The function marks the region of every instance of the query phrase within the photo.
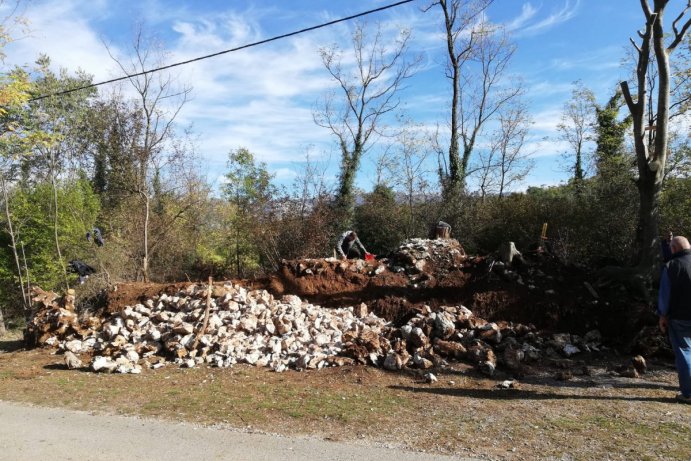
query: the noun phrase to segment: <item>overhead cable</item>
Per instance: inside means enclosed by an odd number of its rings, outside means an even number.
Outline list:
[[[259,41],[207,55],[136,73],[104,81],[44,95],[39,96],[29,99],[29,101],[36,101],[55,96],[59,96],[86,89],[95,87],[128,79],[184,65],[229,53],[264,44],[270,42],[286,38],[322,28],[392,8],[415,1],[416,0],[403,0],[398,2],[360,13],[296,31],[276,36],[263,40]]]

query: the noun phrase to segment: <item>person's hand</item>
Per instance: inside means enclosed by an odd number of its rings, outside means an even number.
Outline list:
[[[342,255],[341,258],[342,260],[346,260],[348,258],[344,255]]]
[[[662,333],[666,333],[668,325],[668,320],[667,316],[660,316],[659,321],[659,327]]]

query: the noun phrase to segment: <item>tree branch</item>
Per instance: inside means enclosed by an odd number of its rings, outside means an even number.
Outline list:
[[[639,109],[639,103],[634,103],[629,89],[628,82],[623,81],[619,83],[622,90],[622,94],[631,113],[631,114],[635,116]]]

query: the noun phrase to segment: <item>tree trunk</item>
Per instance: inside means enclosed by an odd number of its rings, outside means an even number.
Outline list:
[[[32,316],[32,299],[30,295],[32,291],[31,284],[30,273],[27,265],[27,261],[25,253],[24,246],[23,242],[20,242],[22,253],[22,257],[24,265],[24,272],[26,275],[26,290],[22,289],[23,295],[25,292],[24,305],[24,313],[25,319],[28,323]],[[20,280],[21,282],[21,275]]]
[[[4,336],[6,333],[6,328],[4,320],[4,315],[3,317],[2,309],[0,309],[0,337]]]
[[[341,171],[339,193],[337,201],[337,205],[341,227],[346,228],[352,227],[354,220],[355,199],[354,194],[354,187],[356,174],[359,168],[360,160],[362,155],[363,147],[360,141],[356,139],[355,145],[352,153],[342,152],[343,158]]]
[[[652,278],[656,276],[659,263],[659,199],[667,156],[670,95],[670,74],[669,55],[682,40],[691,25],[691,20],[687,20],[679,30],[678,26],[687,10],[685,10],[674,20],[672,39],[672,43],[666,48],[663,20],[664,12],[669,0],[654,0],[654,10],[651,10],[647,0],[641,0],[641,6],[646,18],[646,28],[640,35],[642,41],[640,47],[636,46],[638,57],[636,76],[637,82],[637,97],[635,101],[630,93],[627,82],[621,82],[622,91],[633,119],[634,142],[639,176],[637,183],[640,198],[639,219],[637,233],[639,269]],[[646,84],[651,45],[654,51],[658,73],[658,87],[654,145],[650,146],[650,138],[646,136]]]
[[[149,282],[149,231],[150,209],[150,199],[148,195],[140,192],[144,198],[145,204],[145,218],[143,234],[144,238],[143,248],[144,254],[142,264],[143,281],[147,283]]]
[[[456,53],[454,38],[454,24],[456,16],[458,12],[454,10],[454,5],[448,5],[446,0],[440,0],[439,4],[442,10],[444,16],[447,47],[452,84],[452,91],[450,120],[450,139],[448,155],[449,159],[449,173],[447,179],[444,183],[444,196],[457,198],[462,189],[465,173],[462,169],[459,145],[458,109],[460,94],[460,68],[459,59]]]
[[[236,273],[239,278],[242,278],[241,260],[240,255],[240,244],[239,246],[240,238],[240,229],[239,224],[236,224],[236,258]]]
[[[28,310],[30,305],[28,292],[24,288],[24,283],[22,273],[21,265],[17,250],[17,244],[10,211],[9,206],[9,197],[7,192],[6,183],[4,176],[0,174],[0,180],[2,187],[3,196],[5,205],[5,212],[8,225],[8,231],[11,241],[11,245],[19,279],[22,296],[23,307],[25,311]]]
[[[59,216],[57,182],[56,184],[55,169],[55,161],[54,154],[51,149],[51,183],[53,191],[54,220],[53,224],[54,230],[54,238],[58,259],[62,268],[65,284],[65,290],[69,290],[69,282],[67,274],[67,270],[61,253],[61,249],[59,241],[58,228]]]
[[[637,242],[639,246],[638,253],[638,265],[644,273],[648,273],[651,277],[658,272],[660,263],[659,228],[659,198],[661,186],[661,177],[651,172],[647,177],[639,179],[638,183],[639,197],[640,202],[639,207],[639,216],[637,230]]]

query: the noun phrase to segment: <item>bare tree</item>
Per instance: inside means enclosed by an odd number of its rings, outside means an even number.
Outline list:
[[[346,224],[352,222],[354,210],[354,182],[363,154],[369,149],[374,134],[382,134],[382,118],[396,109],[399,103],[397,96],[405,80],[412,76],[418,59],[408,60],[406,56],[410,37],[410,30],[401,30],[397,38],[392,41],[385,37],[380,24],[370,36],[364,24],[357,24],[352,36],[352,59],[354,63],[353,68],[343,67],[343,51],[336,45],[319,50],[323,64],[338,85],[342,98],[337,98],[335,91],[325,97],[320,106],[314,113],[315,123],[330,130],[337,140],[341,155],[339,182],[336,199],[337,208]]]
[[[636,81],[636,94],[633,95],[626,81],[621,82],[621,89],[632,117],[634,142],[639,177],[637,183],[640,200],[638,230],[639,252],[638,256],[639,268],[652,276],[658,260],[659,246],[658,242],[659,208],[660,193],[667,161],[670,108],[670,56],[683,39],[691,25],[691,19],[684,17],[691,7],[691,0],[687,0],[687,5],[673,21],[671,34],[666,38],[664,26],[664,14],[670,0],[654,0],[651,8],[648,0],[640,0],[641,5],[646,21],[644,30],[639,32],[640,43],[632,42],[637,52]],[[646,102],[647,80],[652,48],[656,64],[658,80],[654,126],[648,124],[650,120]],[[648,135],[648,130],[654,130],[653,140]]]
[[[443,14],[448,57],[446,77],[451,80],[452,89],[449,146],[446,152],[448,163],[440,161],[440,172],[446,197],[457,197],[465,188],[469,162],[475,148],[476,142],[485,124],[497,114],[501,107],[521,92],[521,88],[502,86],[511,59],[515,50],[504,29],[487,21],[483,14],[493,0],[440,0],[432,3],[426,10],[430,10],[438,5]],[[437,147],[440,156],[445,155],[444,148]]]
[[[432,153],[432,149],[423,133],[422,127],[414,124],[409,120],[403,122],[403,128],[396,138],[397,142],[396,147],[393,151],[388,167],[396,187],[402,194],[405,199],[405,238],[413,237],[416,227],[415,207],[419,203],[425,200],[430,188],[428,177],[431,172],[427,161]]]
[[[492,173],[496,167],[496,162],[495,157],[496,151],[493,149],[480,151],[477,157],[477,163],[475,171],[478,177],[478,186],[480,190],[480,194],[481,202],[484,203],[486,196],[495,190],[496,183],[495,185],[496,176]]]
[[[515,184],[523,180],[533,167],[534,162],[529,157],[530,153],[524,152],[525,143],[532,121],[524,104],[515,104],[499,115],[499,126],[495,133],[492,148],[498,155],[498,194],[500,198]]]
[[[670,118],[674,118],[683,114],[687,114],[691,106],[691,74],[690,70],[691,64],[691,35],[687,35],[686,38],[677,51],[677,57],[671,64],[672,77],[671,94],[676,96],[670,105]]]
[[[132,46],[133,56],[128,63],[114,56],[108,48],[109,55],[127,75],[142,74],[128,79],[136,94],[140,109],[141,121],[133,146],[133,153],[137,165],[130,186],[130,191],[139,196],[143,207],[143,235],[141,265],[141,271],[144,281],[149,281],[149,270],[152,247],[150,240],[150,227],[152,202],[157,192],[156,187],[160,180],[161,172],[180,160],[180,150],[165,148],[173,136],[174,122],[180,111],[187,101],[191,88],[187,87],[178,88],[172,76],[147,71],[163,63],[165,54],[161,46],[154,40],[145,38],[141,28],[136,31]],[[183,214],[188,207],[175,214],[175,220]]]
[[[560,123],[556,126],[560,134],[559,138],[567,143],[571,149],[565,155],[569,162],[569,168],[572,172],[572,177],[577,193],[581,192],[582,182],[586,174],[586,167],[588,163],[585,158],[586,154],[585,149],[586,143],[591,140],[593,135],[592,131],[594,122],[595,100],[593,92],[584,86],[580,80],[573,83],[571,97],[564,105]]]
[[[476,170],[480,176],[480,188],[483,200],[487,193],[494,192],[501,198],[514,185],[522,181],[531,170],[535,163],[529,158],[530,153],[525,151],[525,144],[532,121],[524,104],[519,101],[515,101],[508,106],[504,107],[498,117],[498,125],[491,136],[490,149],[484,155],[480,155],[481,164]]]
[[[292,187],[292,195],[298,204],[298,213],[300,219],[304,221],[313,208],[315,203],[322,198],[327,196],[329,192],[326,183],[325,177],[328,166],[328,162],[321,162],[312,158],[309,148],[305,153],[305,159],[299,170]]]
[[[396,161],[397,161],[395,153],[393,151],[393,146],[389,145],[381,152],[378,155],[374,162],[374,186],[380,186],[389,187],[395,180],[395,172],[397,168]]]

